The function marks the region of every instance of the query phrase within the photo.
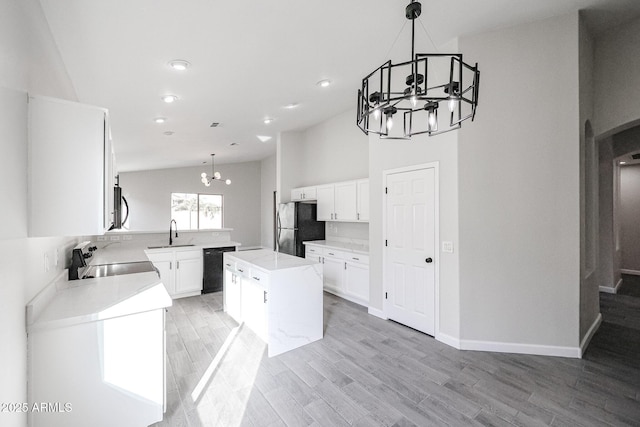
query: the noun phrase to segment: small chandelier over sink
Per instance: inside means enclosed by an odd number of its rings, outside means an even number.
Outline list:
[[[222,181],[223,180],[221,176],[220,172],[218,172],[214,171],[214,158],[215,154],[211,154],[212,162],[212,172],[211,176],[208,176],[206,172],[201,173],[201,181],[205,186],[209,187],[214,180],[218,180]],[[230,179],[228,179],[224,180],[224,182],[228,185],[232,184]]]
[[[479,72],[477,62],[474,67],[462,61],[462,54],[452,54],[436,53],[429,54],[415,53],[415,23],[421,12],[421,3],[414,0],[405,8],[405,17],[412,21],[411,44],[411,60],[395,64],[389,60],[362,79],[362,88],[358,91],[357,114],[357,125],[366,135],[370,132],[377,134],[383,139],[409,139],[414,135],[422,134],[435,135],[460,128],[463,120],[474,119],[478,100]],[[468,82],[466,87],[463,83],[463,78]],[[401,123],[394,126],[396,119]]]

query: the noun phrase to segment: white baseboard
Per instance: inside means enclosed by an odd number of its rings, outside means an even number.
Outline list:
[[[441,332],[437,332],[435,336],[435,339],[439,341],[456,349],[460,350],[460,341],[459,339],[443,333]]]
[[[388,320],[388,318],[384,312],[384,311],[378,309],[373,307],[368,307],[368,312],[369,314],[382,319],[384,320]]]
[[[620,270],[622,274],[636,275],[640,276],[640,271],[638,270],[624,269],[622,269]]]
[[[612,287],[608,286],[599,286],[599,291],[605,293],[616,294],[618,290],[622,283],[622,279],[619,279],[615,286]]]
[[[580,359],[583,355],[593,336],[599,327],[602,322],[602,314],[598,312],[598,315],[589,329],[583,338],[580,345]]]
[[[563,357],[572,358],[581,358],[581,349],[577,347],[551,346],[543,345],[512,343],[498,342],[467,340],[460,340],[460,350],[469,350],[504,353],[526,354]]]

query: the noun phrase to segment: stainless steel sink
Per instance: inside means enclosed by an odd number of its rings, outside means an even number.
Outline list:
[[[154,246],[149,246],[148,249],[161,249],[170,248],[183,247],[187,247],[196,246],[193,244],[181,244],[179,245],[172,245]]]
[[[89,266],[82,278],[94,278],[138,273],[145,272],[158,271],[151,262],[147,261],[142,262],[133,262],[97,265]]]

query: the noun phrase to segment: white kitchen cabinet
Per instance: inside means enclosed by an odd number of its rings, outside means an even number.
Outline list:
[[[331,249],[324,249],[323,256],[323,276],[324,288],[332,293],[343,294],[345,290],[344,279],[344,263],[342,253]]]
[[[356,218],[358,222],[369,222],[369,180],[367,179],[356,180],[357,192],[357,218]]]
[[[334,192],[334,185],[332,184],[317,186],[317,221],[330,221],[334,220],[335,199]]]
[[[181,250],[169,249],[160,251],[156,250],[146,252],[149,259],[159,271],[161,279],[165,287],[172,298],[178,298],[197,295],[201,294],[202,290],[203,267],[202,264],[202,250]]]
[[[242,321],[240,307],[241,309],[241,277],[235,272],[235,263],[225,261],[225,268],[224,282],[223,295],[223,305],[224,311],[228,313],[235,321],[239,323]]]
[[[357,220],[357,206],[356,195],[357,189],[355,181],[349,181],[335,184],[335,201],[334,220],[352,222]]]
[[[317,220],[322,221],[359,222],[358,193],[359,181],[348,181],[339,183],[322,185],[317,187]],[[362,183],[363,192],[364,196],[362,200],[364,210],[365,199],[366,197],[366,211],[363,216],[362,222],[368,221],[368,179],[361,181],[367,181],[366,185]],[[365,189],[367,194],[364,194]]]
[[[307,187],[295,188],[291,190],[291,201],[313,201],[317,199],[317,188],[314,186]]]
[[[322,338],[323,334],[323,314],[322,273],[320,264],[316,261],[310,262],[304,259],[267,250],[253,250],[251,251],[229,252],[224,253],[224,262],[226,271],[224,288],[225,311],[237,321],[242,322],[267,344],[269,357],[274,356]]]
[[[95,235],[103,234],[109,227],[112,221],[110,203],[113,198],[112,163],[111,147],[108,128],[108,111],[102,108],[46,97],[29,97],[28,116],[28,138],[29,142],[28,159],[28,223],[29,237]]]
[[[305,258],[315,261],[316,257],[320,254],[320,259],[323,269],[323,286],[324,290],[333,294],[364,306],[368,306],[369,300],[369,259],[368,255],[358,253],[339,250],[327,246],[323,244],[317,245],[310,243],[305,243]]]

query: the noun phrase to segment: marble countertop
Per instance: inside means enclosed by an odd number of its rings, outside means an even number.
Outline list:
[[[261,250],[251,250],[236,252],[228,252],[224,254],[225,259],[232,258],[239,261],[244,261],[266,271],[273,271],[290,268],[312,265],[317,263],[307,259],[273,251],[271,250],[259,249]]]
[[[360,254],[367,255],[369,254],[369,246],[364,244],[359,244],[328,240],[318,240],[314,241],[307,241],[302,244],[308,245],[312,245],[339,250],[347,251]]]
[[[172,250],[177,251],[200,250],[207,248],[237,246],[241,246],[240,243],[233,241],[224,241],[203,243],[199,243],[189,246],[184,246],[180,244],[178,246],[149,249],[149,247],[160,246],[164,246],[168,243],[163,240],[162,242],[154,241],[126,242],[109,242],[105,245],[94,252],[94,254],[91,258],[89,265],[97,265],[118,263],[148,261],[147,253],[158,253]]]
[[[54,286],[50,300],[34,313],[33,307],[38,302],[32,301],[27,307],[27,328],[28,332],[63,327],[88,322],[107,319],[172,306],[171,298],[162,284],[157,273],[153,272],[142,273],[72,281],[68,281],[63,278],[48,286]],[[28,310],[30,304],[33,310]]]

